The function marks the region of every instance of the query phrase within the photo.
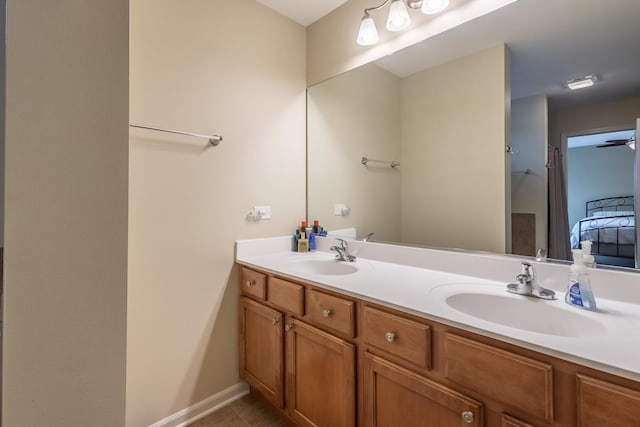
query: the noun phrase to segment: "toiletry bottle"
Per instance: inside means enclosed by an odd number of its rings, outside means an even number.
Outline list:
[[[588,240],[584,241],[581,241],[581,246],[583,258],[584,265],[587,267],[591,268],[595,268],[596,266],[595,258],[594,257],[591,253],[592,242]]]
[[[312,251],[316,250],[316,234],[312,231],[308,234],[309,246],[309,250]]]
[[[306,226],[307,225],[306,221],[302,221],[301,223],[300,230],[300,238],[298,239],[297,246],[297,251],[300,252],[308,252],[309,250],[309,240],[307,239]]]
[[[292,240],[292,251],[297,252],[298,250],[298,242],[301,236],[300,233],[299,229],[296,229],[293,235]]]
[[[318,220],[314,220],[313,230],[316,235],[317,236],[326,237],[327,235],[327,231],[320,225]]]
[[[590,284],[590,279],[583,261],[583,257],[582,250],[578,249],[572,250],[574,262],[570,267],[568,282],[568,287],[565,300],[568,304],[591,311],[596,311],[596,304]]]

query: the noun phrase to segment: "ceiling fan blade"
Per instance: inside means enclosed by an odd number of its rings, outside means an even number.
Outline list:
[[[604,141],[607,143],[611,143],[620,145],[629,142],[630,138],[626,139],[615,139]]]
[[[602,148],[618,146],[624,145],[628,143],[630,141],[625,139],[626,140],[618,140],[606,141],[609,142],[604,144],[598,145],[596,145],[596,148]]]

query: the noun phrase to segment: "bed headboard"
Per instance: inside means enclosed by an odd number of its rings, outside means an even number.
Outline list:
[[[634,201],[634,196],[621,196],[619,197],[615,197],[598,199],[586,202],[586,216],[588,217],[592,216],[595,212],[610,211],[614,212],[621,211],[634,211],[635,206]]]

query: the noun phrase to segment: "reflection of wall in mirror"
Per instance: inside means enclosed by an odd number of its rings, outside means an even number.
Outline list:
[[[402,238],[404,242],[443,247],[452,247],[504,253],[507,247],[510,206],[506,205],[506,188],[509,178],[505,163],[505,148],[507,144],[506,124],[508,113],[506,101],[509,87],[508,69],[508,51],[503,44],[415,74],[404,79],[402,83]]]
[[[504,253],[507,246],[507,231],[510,208],[506,203],[505,193],[509,177],[505,167],[507,71],[507,50],[501,45],[401,79],[373,66],[367,66],[309,88],[308,147],[308,203],[310,220],[317,217],[330,228],[357,227],[359,235],[375,231],[375,239],[433,246],[482,250]],[[366,168],[358,162],[363,154],[377,159],[400,160],[401,166],[396,170],[375,165]],[[332,215],[334,203],[345,203],[353,209],[348,217],[336,217]],[[356,84],[367,81],[371,86]]]
[[[547,208],[548,178],[546,166],[547,161],[548,113],[547,96],[539,95],[511,101],[511,144],[515,153],[511,157],[511,200],[512,212],[535,214],[535,248],[543,248],[548,249],[547,240],[547,224],[548,212]],[[513,235],[513,241],[520,237]],[[528,169],[530,173],[521,173]],[[528,255],[535,255],[535,251]]]
[[[400,241],[400,169],[392,169],[387,165],[372,163],[365,167],[360,161],[363,156],[376,159],[400,160],[400,79],[375,65],[371,64],[338,76],[308,89],[308,180],[307,184],[309,220],[319,219],[327,231],[355,227],[360,235],[375,232],[375,239],[382,241]],[[347,216],[335,216],[334,204],[345,204],[351,208]]]

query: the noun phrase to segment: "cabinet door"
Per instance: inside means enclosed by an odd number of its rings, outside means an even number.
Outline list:
[[[286,357],[286,405],[289,416],[302,426],[337,427],[355,427],[355,410],[356,406],[355,391],[355,348],[352,344],[299,321],[287,318],[285,327]]]
[[[240,375],[257,391],[279,408],[283,408],[284,400],[283,388],[284,384],[283,371],[283,339],[282,314],[257,302],[241,297],[240,302]]]
[[[582,375],[577,375],[577,391],[578,427],[623,427],[640,426],[640,392],[603,381]]]
[[[483,426],[484,417],[482,404],[451,389],[391,363],[381,358],[365,352],[363,365],[364,385],[364,425],[374,427],[448,427]]]

